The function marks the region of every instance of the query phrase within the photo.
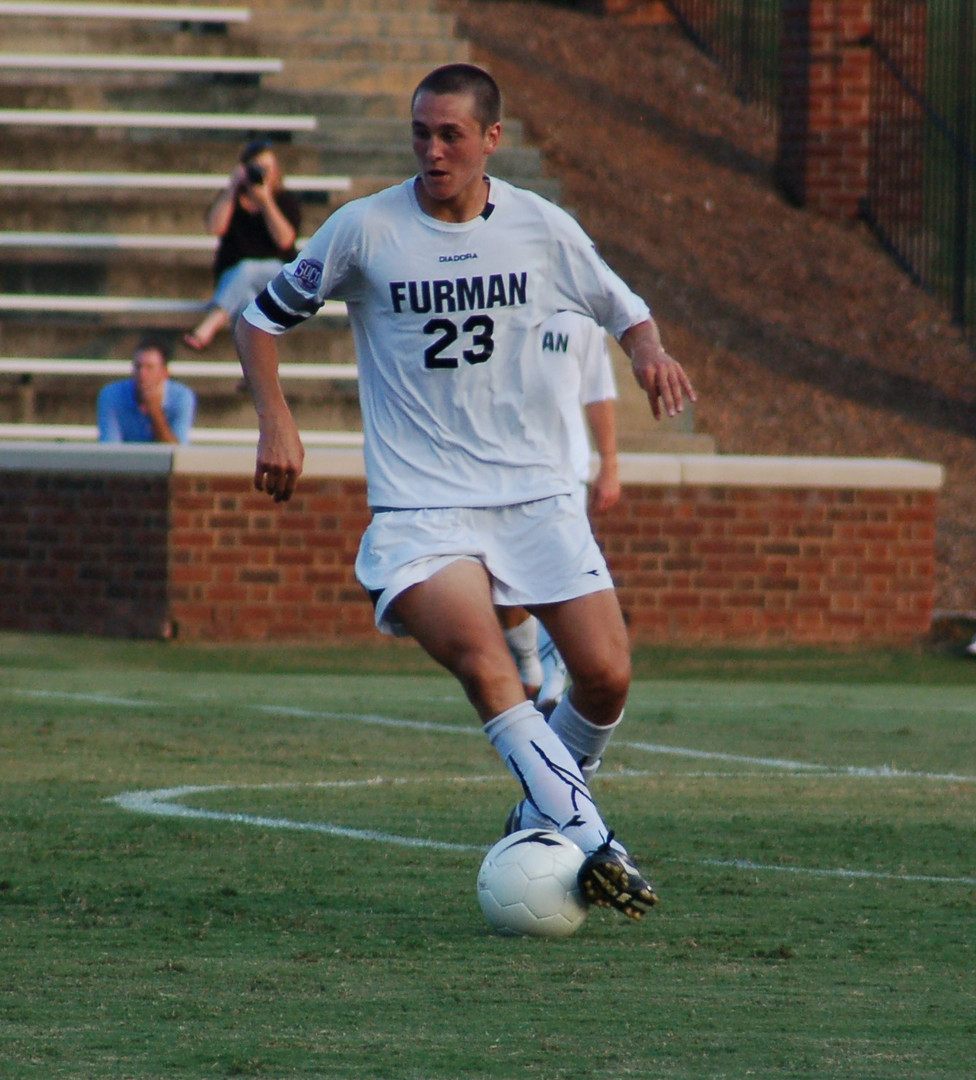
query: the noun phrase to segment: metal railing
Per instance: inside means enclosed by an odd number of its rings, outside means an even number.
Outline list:
[[[781,0],[666,0],[678,22],[691,39],[708,55],[717,61],[727,73],[738,96],[747,102],[757,104],[768,120],[776,121],[780,80]]]
[[[973,0],[873,0],[871,37],[865,42],[872,50],[872,94],[869,133],[869,182],[862,213],[885,246],[915,281],[948,303],[953,319],[976,339],[976,15]],[[781,85],[780,57],[782,0],[667,0],[676,19],[693,41],[724,68],[738,96],[759,106],[772,123],[777,124]]]
[[[954,320],[976,334],[976,122],[976,21],[971,0],[941,0],[937,5],[921,0],[875,0],[874,25],[870,44],[873,54],[869,186],[863,212],[885,245],[918,282],[948,303]]]

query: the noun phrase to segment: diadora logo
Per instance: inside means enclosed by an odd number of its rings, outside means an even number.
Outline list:
[[[449,263],[466,261],[479,258],[477,253],[472,252],[449,255],[440,255],[437,260],[441,263]]]
[[[307,259],[302,259],[298,264],[295,271],[296,278],[310,291],[316,291],[321,284],[323,272],[323,264],[315,260]]]

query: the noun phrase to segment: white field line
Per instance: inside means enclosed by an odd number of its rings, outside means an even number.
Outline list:
[[[243,785],[196,785],[121,793],[103,800],[128,810],[162,817],[207,820],[265,828],[310,832],[404,847],[461,852],[485,852],[487,845],[460,844],[406,836],[374,830],[362,830],[321,822],[303,822],[290,819],[201,809],[172,801],[196,795],[241,790],[295,789],[300,787],[341,788],[436,783],[470,783],[491,782],[498,777],[443,778],[389,778],[377,777],[360,781],[348,781]],[[903,883],[918,882],[947,885],[976,885],[976,878],[853,870],[844,868],[815,868],[765,864],[743,859],[724,860],[700,859],[694,865],[754,872],[775,872],[863,880],[883,880]]]
[[[421,783],[465,783],[490,781],[491,777],[451,778],[376,778],[360,781],[321,781],[303,785],[291,783],[276,784],[187,786],[121,793],[103,800],[128,810],[164,817],[217,821],[259,827],[318,833],[406,847],[462,852],[486,850],[484,845],[460,844],[370,830],[355,829],[324,822],[303,822],[290,819],[201,809],[173,801],[195,795],[236,790],[308,787],[333,788]],[[750,765],[776,769],[808,778],[894,778],[952,782],[973,782],[974,776],[896,770],[889,767],[836,766],[707,751],[657,744],[620,742],[618,745],[655,754]],[[742,859],[725,860],[701,859],[695,865],[753,872],[773,872],[857,880],[878,880],[973,886],[976,878],[852,870],[845,868],[818,868],[764,864]],[[371,714],[338,713],[277,706],[252,706],[259,711],[306,718],[337,719],[375,725],[459,735],[482,734],[476,727],[403,720]],[[29,696],[55,698],[124,706],[159,707],[170,703],[139,701],[90,694],[16,689],[12,692]],[[602,779],[642,776],[650,773],[630,770],[603,774]],[[743,773],[696,773],[715,778],[740,777]]]
[[[615,740],[614,746],[658,755],[727,762],[776,769],[791,773],[806,773],[830,777],[847,776],[860,778],[909,779],[956,783],[975,782],[976,776],[971,775],[895,769],[888,765],[869,766],[837,765],[741,755],[661,744]],[[464,726],[386,717],[380,715],[324,711],[279,705],[249,705],[255,711],[307,719],[340,720],[380,726],[466,736],[482,736],[481,730],[474,724]],[[14,688],[10,694],[145,708],[179,707],[179,703],[117,698],[101,695]],[[716,776],[735,776],[740,774],[720,773]]]
[[[441,851],[485,851],[484,847],[469,843],[455,843],[379,832],[370,828],[351,828],[326,822],[304,821],[290,821],[286,818],[271,818],[245,813],[229,813],[217,810],[202,810],[182,805],[171,800],[204,793],[239,791],[249,784],[213,784],[208,786],[162,787],[153,792],[125,792],[105,800],[128,810],[152,814],[166,818],[194,818],[206,821],[221,821],[241,825],[254,825],[260,828],[279,828],[294,829],[302,833],[322,833],[354,840],[370,840],[381,843],[389,843],[404,848],[431,848]],[[260,784],[264,788],[274,785]],[[392,783],[403,783],[400,779]]]
[[[697,861],[697,865],[750,871],[779,872],[801,875],[827,876],[850,879],[887,880],[902,882],[922,882],[942,884],[976,885],[976,877],[949,877],[930,875],[903,874],[875,871],[862,871],[846,869],[824,869],[795,867],[772,864],[763,864],[741,859],[727,860],[703,859]]]

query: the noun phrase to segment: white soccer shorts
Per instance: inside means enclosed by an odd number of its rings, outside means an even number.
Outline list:
[[[402,636],[407,632],[389,609],[392,601],[407,588],[420,583],[459,558],[482,562],[491,577],[494,603],[503,606],[526,606],[559,602],[614,587],[605,559],[593,536],[585,506],[585,491],[577,494],[556,496],[504,507],[385,510],[376,512],[360,543],[355,575],[374,601],[377,628],[384,633]]]

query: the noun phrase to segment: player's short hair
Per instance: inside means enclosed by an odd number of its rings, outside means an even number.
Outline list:
[[[476,116],[484,131],[501,120],[501,93],[493,77],[480,67],[464,63],[452,63],[438,68],[429,73],[417,86],[411,100],[411,108],[421,93],[428,92],[438,95],[470,93],[474,98]]]
[[[133,356],[144,351],[157,351],[162,357],[165,365],[168,366],[173,352],[173,345],[171,340],[164,335],[150,334],[140,338],[133,352]]]

